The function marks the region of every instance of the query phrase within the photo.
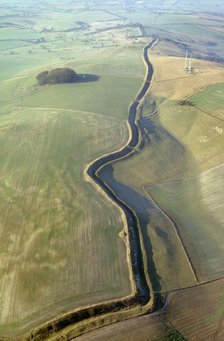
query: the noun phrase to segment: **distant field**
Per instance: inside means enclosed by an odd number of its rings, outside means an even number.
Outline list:
[[[122,20],[122,18],[120,18],[116,15],[116,11],[114,14],[113,12],[109,13],[103,11],[97,10],[94,11],[84,12],[85,11],[75,14],[74,18],[78,21],[82,21],[87,22],[91,24],[92,23],[106,21],[108,22],[114,20],[118,20],[118,19]]]

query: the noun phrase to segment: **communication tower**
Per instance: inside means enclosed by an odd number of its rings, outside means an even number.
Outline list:
[[[186,53],[185,62],[184,70],[188,73],[192,73],[193,70],[192,65],[192,55],[187,49]]]

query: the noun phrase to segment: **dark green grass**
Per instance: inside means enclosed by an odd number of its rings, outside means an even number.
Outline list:
[[[216,111],[220,110],[224,111],[224,83],[218,83],[220,84],[211,85],[207,87],[203,90],[199,92],[195,95],[191,97],[190,98],[189,100],[193,102],[200,109],[210,113],[214,113]]]

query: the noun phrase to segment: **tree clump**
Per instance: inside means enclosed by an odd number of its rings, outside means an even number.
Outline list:
[[[58,68],[48,71],[44,71],[37,75],[36,79],[37,79],[39,85],[41,86],[49,84],[54,84],[71,83],[75,82],[78,80],[78,76],[76,72],[72,69],[68,68]]]
[[[180,102],[179,100],[177,104],[181,106],[194,106],[194,103],[192,101],[186,100],[180,100]]]

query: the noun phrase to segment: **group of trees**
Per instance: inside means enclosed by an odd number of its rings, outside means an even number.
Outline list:
[[[37,78],[36,76],[39,85],[41,86],[49,84],[53,84],[70,83],[76,82],[78,80],[78,76],[76,72],[72,69],[68,68],[58,68],[48,71],[44,71],[37,75]]]

